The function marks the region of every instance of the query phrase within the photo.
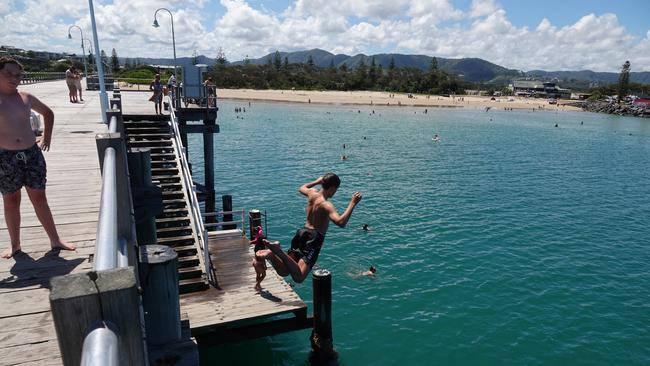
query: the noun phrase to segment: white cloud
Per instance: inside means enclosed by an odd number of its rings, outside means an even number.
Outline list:
[[[246,56],[259,57],[276,50],[289,51],[319,48],[335,53],[355,54],[359,53],[396,52],[433,55],[446,58],[479,57],[506,67],[521,69],[616,71],[624,61],[629,59],[635,71],[650,71],[650,33],[642,37],[633,37],[614,14],[586,14],[573,24],[558,26],[545,17],[535,26],[515,26],[504,9],[494,0],[473,0],[468,9],[456,8],[451,0],[376,0],[336,2],[329,0],[296,0],[285,9],[275,12],[242,0],[220,0],[223,11],[216,13],[214,0],[178,0],[167,6],[173,13],[178,57],[189,56],[195,51],[213,57],[221,46],[230,60],[239,60]],[[80,52],[78,34],[73,31],[73,40],[67,40],[67,27],[72,24],[81,25],[87,38],[91,38],[88,10],[79,4],[54,0],[4,0],[0,5],[0,43],[27,49]],[[159,29],[151,27],[154,11],[165,4],[152,0],[107,0],[103,2],[95,1],[95,10],[101,47],[108,52],[115,47],[120,56],[145,57],[171,57],[171,24],[168,13],[158,12]]]
[[[473,0],[471,5],[470,16],[473,18],[490,15],[494,13],[499,10],[499,6],[492,0]]]

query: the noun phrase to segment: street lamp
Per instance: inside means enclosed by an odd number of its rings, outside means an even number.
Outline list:
[[[94,52],[93,51],[92,41],[87,38],[84,37],[83,39],[86,41],[89,46],[89,51],[88,58],[90,58],[90,54],[91,56]],[[92,62],[90,66],[90,70],[92,73]]]
[[[71,32],[70,32],[72,28],[76,28],[79,29],[81,36],[81,45],[83,56],[84,71],[84,75],[86,78],[86,83],[87,81],[87,75],[88,77],[87,69],[87,65],[85,52],[84,41],[83,33],[82,29],[78,26],[77,25],[73,25],[69,27],[68,32],[68,39],[72,39]]]
[[[154,16],[154,21],[152,25],[156,28],[160,26],[159,25],[157,19],[157,13],[162,10],[163,10],[167,11],[170,15],[171,19],[172,33],[173,51],[174,59],[174,78],[177,79],[177,65],[176,58],[175,39],[174,28],[173,15],[171,11],[165,8],[160,8],[155,11]]]

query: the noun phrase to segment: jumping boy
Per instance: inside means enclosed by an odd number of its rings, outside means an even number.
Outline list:
[[[20,236],[20,213],[21,189],[24,185],[37,217],[48,235],[52,249],[75,250],[75,246],[60,239],[45,195],[46,175],[46,164],[41,150],[46,151],[50,148],[54,118],[52,110],[31,94],[17,91],[23,72],[23,66],[12,58],[0,57],[0,191],[3,199],[5,219],[12,247],[1,253],[2,258],[10,258],[21,251]],[[37,141],[30,124],[31,109],[44,116],[44,130],[42,138]]]
[[[271,242],[264,240],[265,245],[270,249],[257,251],[258,255],[270,260],[277,273],[283,277],[289,275],[298,283],[302,283],[316,262],[327,232],[330,220],[340,227],[345,227],[356,205],[362,200],[361,192],[354,192],[350,201],[343,214],[339,215],[334,206],[328,199],[334,196],[340,184],[340,178],[335,173],[327,173],[313,182],[304,184],[299,188],[299,192],[307,197],[306,218],[304,228],[298,229],[291,243],[291,247],[287,253],[283,252],[279,242]],[[320,190],[311,187],[322,185]]]

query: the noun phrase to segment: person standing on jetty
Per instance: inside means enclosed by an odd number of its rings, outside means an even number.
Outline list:
[[[254,251],[255,255],[253,259],[252,265],[256,272],[256,284],[254,288],[258,293],[262,291],[261,283],[266,275],[266,266],[265,259],[257,256],[257,252],[266,248],[263,241],[265,238],[262,227],[258,225],[255,229],[255,234],[253,239],[249,243],[254,246]]]
[[[154,80],[150,84],[149,88],[153,93],[149,100],[154,102],[156,115],[162,115],[162,104],[163,90],[163,86],[160,79],[161,78],[160,74],[156,74]]]
[[[60,239],[45,195],[46,177],[46,163],[42,153],[50,148],[54,118],[52,110],[31,94],[17,91],[23,72],[22,64],[11,58],[1,56],[0,61],[0,190],[3,200],[5,220],[11,243],[11,247],[0,254],[4,258],[9,259],[21,251],[20,234],[20,214],[21,188],[24,186],[35,211],[36,215],[48,235],[52,250],[76,250],[75,246]],[[37,140],[30,123],[31,109],[44,116],[44,129],[43,136]]]
[[[290,275],[296,283],[302,283],[316,262],[327,232],[330,220],[340,227],[345,227],[355,207],[362,200],[361,192],[354,192],[348,205],[343,214],[339,215],[334,206],[328,199],[334,196],[340,185],[340,179],[335,173],[327,173],[321,177],[300,187],[299,192],[307,197],[306,215],[306,221],[303,229],[298,229],[291,243],[291,247],[287,253],[283,252],[279,242],[264,240],[264,244],[270,249],[257,251],[257,255],[270,260],[277,273],[284,277]],[[321,185],[320,191],[312,187],[317,185]]]
[[[76,68],[72,65],[66,70],[65,75],[66,85],[67,85],[69,92],[69,99],[71,103],[76,103],[78,102],[77,97],[76,82],[75,84],[76,74]]]

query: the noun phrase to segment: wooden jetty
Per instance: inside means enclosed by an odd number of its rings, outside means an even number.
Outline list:
[[[107,126],[101,122],[99,97],[96,92],[85,91],[83,104],[69,104],[65,81],[54,81],[21,86],[20,89],[31,92],[52,108],[55,114],[55,124],[51,151],[45,153],[48,166],[48,198],[60,236],[76,245],[76,252],[49,252],[49,242],[25,193],[21,205],[21,240],[24,253],[12,259],[0,261],[0,332],[0,365],[62,365],[63,361],[50,309],[50,281],[53,277],[86,272],[92,269],[99,212],[102,182],[95,135],[107,132]],[[264,283],[265,292],[257,295],[253,290],[255,274],[251,264],[253,253],[242,228],[209,232],[207,238],[209,257],[196,241],[201,234],[189,226],[175,227],[162,224],[164,213],[155,220],[160,244],[171,245],[187,264],[179,266],[180,289],[180,311],[190,334],[202,344],[215,345],[312,327],[312,319],[307,314],[307,306],[284,280],[269,267]],[[145,142],[158,141],[159,146],[169,146],[162,139],[168,138],[164,123],[153,126],[133,125],[128,140],[129,147],[151,147]],[[147,101],[149,92],[122,92],[122,110],[130,114],[153,115],[153,104]],[[163,205],[170,210],[192,210],[192,201],[187,197],[188,187],[175,186],[163,193]],[[169,183],[156,174],[178,174],[168,170],[178,166],[180,151],[166,150],[152,153],[175,155],[153,165],[152,178],[157,185]],[[4,247],[10,244],[3,216],[0,220],[0,241]],[[216,276],[209,286],[210,273],[205,273],[208,257]]]

